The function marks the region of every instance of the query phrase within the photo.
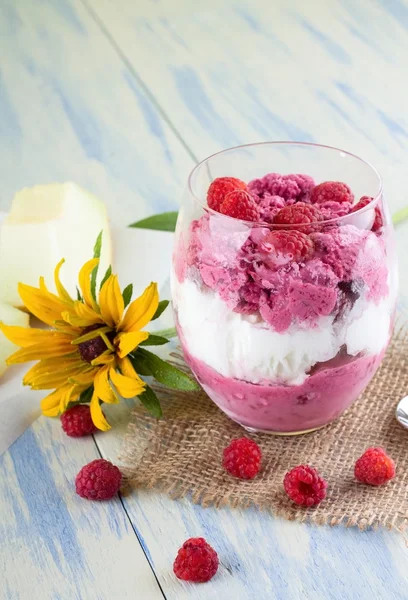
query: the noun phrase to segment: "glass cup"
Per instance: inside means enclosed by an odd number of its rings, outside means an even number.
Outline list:
[[[392,224],[383,195],[381,178],[373,167],[356,156],[335,148],[304,143],[270,142],[228,149],[205,159],[191,173],[178,219],[173,257],[172,292],[177,330],[187,363],[205,391],[224,413],[248,430],[290,435],[305,433],[322,427],[339,417],[363,391],[381,363],[393,329],[397,290],[396,256]],[[256,222],[237,219],[208,208],[206,197],[209,186],[216,177],[236,177],[248,184],[250,194],[258,206],[260,217]],[[312,203],[311,191],[314,185],[326,181],[337,181],[347,184],[355,196],[351,203],[334,201],[323,195],[315,205],[319,210],[319,217],[304,224],[272,223],[282,206]],[[362,196],[366,199],[355,207]]]

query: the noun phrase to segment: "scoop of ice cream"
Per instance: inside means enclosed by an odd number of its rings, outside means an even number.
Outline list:
[[[352,207],[352,202],[345,202],[341,203],[334,201],[327,201],[318,205],[324,219],[325,220],[335,219],[347,215],[351,211]]]
[[[286,204],[290,204],[300,200],[304,201],[314,186],[314,181],[310,176],[301,174],[282,175],[277,173],[270,173],[261,178],[255,179],[248,183],[248,188],[251,193],[262,200],[268,194],[274,196],[281,196],[286,202]]]

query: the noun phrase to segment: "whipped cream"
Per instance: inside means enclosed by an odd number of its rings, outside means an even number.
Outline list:
[[[274,332],[260,317],[232,312],[216,293],[189,280],[180,283],[173,273],[173,297],[178,316],[178,320],[188,351],[197,359],[202,361],[222,375],[255,383],[275,381],[293,385],[301,385],[308,376],[307,372],[317,363],[327,361],[335,357],[342,346],[346,345],[348,354],[356,355],[362,352],[368,355],[376,355],[386,347],[390,333],[392,298],[385,298],[380,303],[368,302],[362,297],[357,301],[344,321],[335,322],[332,316],[321,316],[314,327],[292,325],[283,333]]]

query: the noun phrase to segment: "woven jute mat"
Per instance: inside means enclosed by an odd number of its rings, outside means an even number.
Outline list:
[[[360,399],[336,422],[316,432],[296,437],[281,437],[264,434],[251,435],[224,415],[204,392],[186,393],[155,389],[161,398],[164,410],[164,418],[157,421],[141,407],[134,410],[125,438],[121,457],[125,478],[132,488],[149,488],[162,491],[175,499],[186,496],[205,507],[211,505],[247,508],[252,505],[287,519],[318,524],[357,526],[362,529],[381,526],[402,531],[408,526],[408,433],[395,420],[395,410],[398,400],[408,393],[408,330],[400,327],[395,334],[379,371]],[[283,491],[283,479],[286,471],[299,464],[308,464],[318,469],[328,482],[328,497],[317,507],[309,509],[299,508],[290,501]],[[223,448],[233,439],[244,435],[254,438],[261,447],[263,456],[261,472],[253,481],[246,481],[233,478],[224,471],[221,465]],[[397,463],[397,477],[385,486],[376,488],[356,483],[353,474],[355,460],[370,446],[382,446]],[[174,360],[180,364],[181,357],[174,354]]]

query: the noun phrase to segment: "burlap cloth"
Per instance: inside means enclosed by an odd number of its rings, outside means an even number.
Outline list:
[[[309,521],[318,524],[357,526],[362,529],[379,525],[403,531],[408,526],[408,431],[403,429],[394,418],[397,401],[408,393],[408,334],[406,328],[400,328],[395,335],[381,367],[376,376],[365,392],[339,420],[319,431],[296,437],[281,437],[265,434],[251,435],[224,415],[204,392],[188,393],[159,390],[164,410],[164,419],[157,421],[141,407],[134,410],[125,438],[121,459],[124,465],[125,478],[132,487],[153,488],[169,494],[173,499],[186,496],[205,507],[211,505],[245,508],[254,505],[290,520]],[[301,463],[315,466],[329,483],[327,498],[318,507],[309,509],[296,507],[283,492],[283,475],[293,467]],[[243,481],[229,476],[221,466],[223,448],[233,439],[247,435],[257,441],[263,452],[262,471],[253,481]],[[368,446],[382,446],[397,463],[397,477],[385,486],[375,488],[357,483],[353,476],[354,463]]]

